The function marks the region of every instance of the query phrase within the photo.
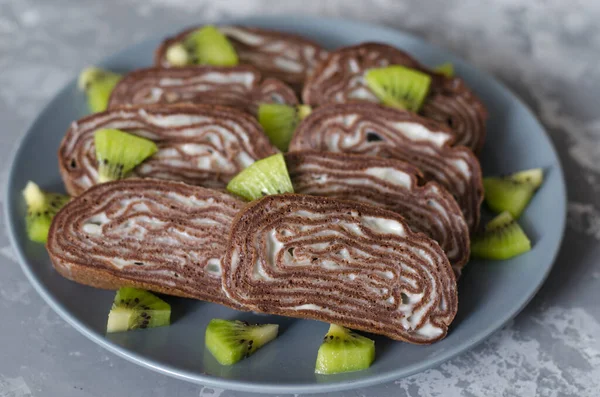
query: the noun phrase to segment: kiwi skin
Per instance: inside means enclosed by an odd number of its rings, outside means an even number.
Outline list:
[[[471,255],[475,258],[499,260],[505,260],[522,254],[531,250],[531,242],[522,229],[509,212],[505,211],[490,221],[486,226],[485,231],[481,234],[474,237],[471,242]]]
[[[318,352],[315,368],[315,373],[325,375],[346,372],[351,372],[366,369],[371,365],[375,358],[375,342],[372,340],[338,325],[331,324],[329,329]]]
[[[207,326],[205,336],[205,343],[206,347],[221,365],[231,365],[251,355],[264,345],[277,337],[279,326],[275,324],[252,325],[245,322],[234,320],[213,319]]]

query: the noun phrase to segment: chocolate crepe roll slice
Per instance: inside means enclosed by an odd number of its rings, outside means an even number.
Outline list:
[[[219,31],[224,34],[234,47],[241,63],[254,66],[267,77],[273,77],[283,81],[299,92],[307,76],[313,69],[319,61],[325,58],[326,52],[318,44],[299,35],[257,28],[238,26],[218,26]],[[201,27],[192,27],[171,38],[166,39],[157,49],[155,55],[155,66],[168,67],[172,66],[167,59],[167,50],[174,44],[183,42],[188,35]]]
[[[483,199],[483,191],[480,166],[478,160],[470,150],[464,147],[451,147],[452,133],[447,127],[409,112],[373,104],[355,104],[326,105],[316,109],[299,124],[290,145],[290,151],[301,150],[309,150],[351,153],[399,159],[419,168],[426,181],[436,181],[454,196],[462,211],[471,231],[475,229],[478,223],[480,206]]]
[[[183,102],[222,105],[237,108],[255,115],[260,103],[281,103],[295,106],[298,102],[295,92],[283,82],[271,78],[263,80],[260,74],[255,68],[248,66],[225,67],[205,66],[189,66],[178,68],[149,68],[136,70],[125,75],[115,87],[109,101],[109,107],[124,105],[153,104],[157,103],[164,104],[179,103]]]
[[[180,104],[176,105],[147,105],[131,107],[117,107],[85,117],[73,123],[62,140],[59,150],[59,168],[67,190],[74,197],[88,188],[98,183],[98,169],[94,143],[94,132],[99,129],[116,129],[149,139],[157,143],[159,151],[132,171],[131,177],[148,177],[180,181],[212,188],[225,188],[228,181],[254,161],[276,153],[277,149],[272,146],[255,119],[246,113],[232,108],[207,105]]]
[[[363,202],[393,211],[403,216],[411,230],[424,233],[438,242],[446,254],[457,276],[469,258],[469,229],[458,205],[450,193],[435,182],[429,182],[422,186],[417,183],[421,173],[417,168],[399,160],[340,153],[305,151],[287,153],[285,157],[288,170],[296,193],[324,196]]]
[[[238,307],[224,295],[221,286],[221,261],[226,249],[226,243],[222,237],[228,233],[232,220],[244,203],[228,194],[208,189],[175,182],[150,179],[126,179],[95,186],[70,202],[55,216],[48,235],[47,249],[56,270],[63,276],[76,282],[99,288],[112,289],[129,286],[172,295],[194,298]]]
[[[328,57],[319,66],[305,84],[302,95],[304,103],[315,106],[331,103],[342,103],[358,101],[380,103],[379,99],[367,85],[364,75],[369,69],[385,67],[392,65],[399,65],[418,70],[431,76],[432,80],[429,93],[419,113],[426,117],[447,124],[454,131],[456,138],[453,144],[466,146],[478,153],[482,148],[485,137],[485,122],[487,118],[487,112],[484,105],[466,85],[463,80],[457,77],[449,77],[429,70],[405,52],[388,45],[377,43],[364,43],[355,46],[345,47],[329,53]]]
[[[266,313],[319,320],[361,330],[385,335],[393,339],[416,343],[431,343],[444,337],[457,309],[457,294],[455,277],[447,258],[437,243],[424,235],[411,232],[402,217],[396,213],[365,204],[322,197],[287,194],[266,197],[250,204],[239,213],[232,226],[229,247],[223,261],[223,285],[226,295],[247,309]]]

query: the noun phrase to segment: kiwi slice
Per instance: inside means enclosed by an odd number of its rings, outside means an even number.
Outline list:
[[[61,194],[44,192],[36,183],[29,181],[22,192],[27,205],[26,226],[27,233],[30,240],[43,243],[47,241],[48,232],[54,215],[70,200],[69,196]]]
[[[518,219],[526,207],[535,192],[541,185],[543,181],[543,170],[540,168],[518,172],[504,177],[487,177],[483,179],[483,183],[485,192],[485,200],[487,204],[493,211],[498,212],[509,211],[514,218]]]
[[[359,371],[370,367],[375,357],[375,342],[348,329],[332,323],[318,351],[315,372],[319,374],[333,374],[345,372]]]
[[[417,70],[412,69],[399,65],[393,65],[387,67],[370,69],[366,71],[365,78],[368,87],[380,100],[385,105],[393,107],[405,109],[415,112],[419,111],[429,90],[431,80],[430,76]]]
[[[531,250],[531,242],[519,225],[507,210],[493,219],[487,224],[483,233],[472,239],[471,246],[471,253],[473,257],[485,259],[493,259],[502,260],[514,257]]]
[[[170,65],[175,66],[184,66],[190,64],[192,60],[188,51],[185,46],[181,43],[177,43],[172,45],[167,49],[166,54],[166,58]]]
[[[293,188],[284,159],[283,155],[281,153],[259,160],[252,164],[237,175],[228,183],[227,188],[228,191],[251,201],[268,195],[288,193],[294,193]]]
[[[453,77],[455,73],[453,64],[449,62],[448,62],[441,64],[434,68],[434,71],[441,74],[445,75],[447,77]]]
[[[273,324],[257,324],[253,325],[240,321],[232,321],[220,319],[212,319],[206,329],[205,338],[205,343],[207,348],[221,365],[231,365],[251,355],[257,350],[269,342],[277,337],[279,325]]]
[[[100,183],[124,178],[127,174],[146,159],[158,151],[157,145],[153,141],[140,137],[115,129],[100,129],[95,132],[94,140],[96,151],[96,156],[98,163],[98,171],[99,175],[98,179]]]
[[[95,67],[88,67],[81,72],[78,79],[78,85],[79,89],[85,92],[88,100],[88,106],[91,112],[100,112],[106,110],[111,93],[115,86],[121,78],[121,75]]]
[[[312,109],[307,105],[292,106],[283,104],[266,103],[259,106],[258,113],[258,120],[270,140],[276,147],[282,151],[287,151],[288,147],[298,123],[310,113]]]
[[[169,325],[170,321],[171,308],[169,304],[151,293],[144,290],[128,287],[123,287],[118,290],[108,317],[107,328],[107,333],[126,331],[141,328],[148,328]]]
[[[213,25],[207,25],[200,29],[194,31],[189,34],[184,41],[184,46],[191,55],[193,63],[198,64],[205,64],[217,66],[234,66],[238,64],[239,60],[236,52],[233,46],[225,36]]]

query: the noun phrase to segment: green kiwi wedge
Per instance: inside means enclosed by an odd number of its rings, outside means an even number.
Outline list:
[[[229,41],[215,26],[207,25],[200,29],[194,31],[189,34],[184,41],[184,46],[190,55],[192,64],[200,64],[218,66],[234,66],[238,64],[239,60],[236,52],[233,46]]]
[[[232,193],[251,201],[269,195],[288,193],[294,192],[283,155],[281,153],[259,160],[252,164],[237,175],[228,183],[227,190]]]
[[[106,110],[111,93],[115,86],[121,78],[121,75],[95,67],[88,67],[81,72],[78,79],[78,88],[86,93],[89,110],[92,112],[100,112]]]
[[[471,255],[476,258],[500,260],[504,260],[514,257],[531,250],[531,242],[517,222],[507,210],[493,219],[487,224],[483,233],[473,238],[471,244]]]
[[[29,181],[22,192],[27,206],[26,225],[26,229],[29,239],[35,242],[45,243],[47,240],[48,232],[54,215],[70,200],[69,196],[61,194],[44,192],[36,183]]]
[[[375,357],[375,342],[348,329],[332,323],[318,351],[315,372],[319,374],[332,374],[357,371],[370,367]]]
[[[171,308],[169,304],[151,293],[144,290],[128,287],[123,287],[118,290],[108,317],[107,328],[107,333],[119,332],[137,329],[149,328],[170,325],[170,320]]]
[[[393,65],[387,67],[370,69],[366,71],[365,80],[369,88],[380,100],[385,105],[392,107],[401,108],[414,112],[418,112],[422,105],[428,93],[431,82],[431,77],[425,73],[399,65]]]
[[[453,77],[455,73],[453,64],[449,62],[448,62],[441,64],[434,68],[434,71],[441,74],[445,75],[447,77]]]
[[[311,107],[306,105],[293,106],[282,104],[267,103],[269,104],[261,104],[258,109],[258,120],[270,140],[276,147],[282,151],[287,151],[288,147],[298,123],[311,112]]]
[[[231,365],[251,355],[257,350],[269,342],[277,337],[279,325],[274,324],[257,324],[253,325],[240,321],[232,321],[220,319],[212,319],[206,329],[205,338],[205,346],[221,365]]]
[[[485,200],[490,209],[499,213],[505,211],[509,211],[514,218],[518,219],[530,201],[535,192],[541,185],[543,181],[543,170],[540,168],[518,172],[504,177],[487,177],[483,179],[483,183],[485,192]]]
[[[100,183],[124,178],[132,170],[146,159],[158,151],[158,147],[153,141],[140,137],[115,129],[100,129],[95,131],[94,140],[99,175],[98,179]]]

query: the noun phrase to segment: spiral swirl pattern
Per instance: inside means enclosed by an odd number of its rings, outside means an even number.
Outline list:
[[[301,36],[283,32],[278,32],[265,29],[237,26],[220,26],[219,30],[228,38],[234,47],[242,64],[249,64],[258,69],[264,76],[278,79],[288,84],[299,92],[306,78],[312,71],[318,62],[325,58],[327,54],[319,45]],[[157,49],[155,53],[155,66],[170,67],[166,57],[166,51],[172,44],[183,41],[188,34],[201,27],[194,27],[184,31],[173,37],[165,40]]]
[[[47,248],[55,268],[64,276],[77,282],[101,288],[115,289],[125,286],[137,287],[168,294],[194,298],[239,307],[225,296],[221,287],[221,260],[226,248],[226,242],[223,238],[229,231],[233,218],[245,203],[225,193],[175,182],[147,179],[128,179],[95,186],[70,202],[55,216],[49,234]]]
[[[426,181],[436,181],[453,195],[460,207],[471,231],[477,227],[479,220],[479,211],[483,196],[481,170],[478,160],[470,150],[464,147],[451,147],[452,134],[447,127],[405,111],[365,103],[363,104],[341,104],[324,106],[316,109],[300,123],[290,144],[290,151],[308,150],[351,153],[399,159],[419,168]]]
[[[229,247],[223,261],[223,286],[227,296],[247,309],[286,316],[315,319],[388,336],[393,339],[417,343],[431,343],[444,337],[457,309],[456,281],[448,260],[437,243],[424,235],[411,232],[402,217],[392,212],[364,204],[321,197],[298,195],[269,196],[252,203],[242,210],[232,225]]]
[[[429,182],[422,186],[417,185],[421,173],[417,168],[399,160],[340,153],[303,151],[287,153],[285,159],[295,192],[305,194],[338,198],[362,202],[390,210],[402,215],[413,232],[422,232],[437,241],[446,254],[457,276],[469,258],[469,230],[460,208],[450,193],[435,182]]]
[[[292,105],[297,105],[298,101],[294,91],[283,82],[271,78],[261,81],[261,74],[251,66],[224,67],[196,66],[177,68],[155,68],[139,69],[125,75],[115,87],[110,97],[109,108],[118,106],[148,104],[194,103],[220,105],[232,107],[255,114],[260,103],[282,103]]]
[[[368,69],[397,65],[402,65],[429,74],[432,78],[429,95],[425,100],[421,113],[425,117],[447,124],[455,134],[455,138],[450,144],[466,146],[477,153],[481,150],[485,137],[485,122],[487,118],[487,112],[483,104],[466,85],[463,80],[457,77],[449,78],[431,71],[404,52],[388,45],[377,43],[364,43],[355,46],[345,47],[329,53],[328,57],[319,66],[307,81],[303,89],[302,96],[304,103],[315,106],[331,103],[368,102],[379,103],[377,96],[369,89],[363,76]]]
[[[157,153],[134,169],[131,176],[136,177],[147,177],[180,181],[195,185],[223,189],[231,178],[256,160],[277,153],[277,149],[272,146],[255,119],[246,113],[230,108],[206,105],[159,105],[148,105],[133,107],[119,107],[85,117],[73,123],[62,140],[59,150],[59,165],[62,177],[68,192],[75,197],[98,182],[97,160],[95,155],[94,132],[101,128],[112,128],[122,130],[155,141],[159,149]]]

